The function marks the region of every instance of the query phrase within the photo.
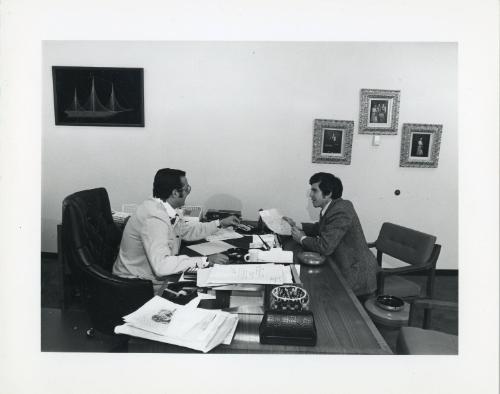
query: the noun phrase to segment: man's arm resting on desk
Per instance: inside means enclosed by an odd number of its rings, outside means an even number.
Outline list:
[[[335,250],[337,246],[342,239],[349,228],[351,226],[352,220],[351,216],[345,211],[339,211],[327,218],[327,222],[325,223],[323,231],[317,237],[310,237],[308,236],[302,239],[301,243],[306,250],[317,252],[325,256],[331,255]]]
[[[207,265],[207,257],[189,257],[185,255],[175,255],[172,250],[169,244],[169,231],[167,225],[157,218],[152,218],[147,220],[144,229],[141,234],[141,238],[143,246],[152,270],[155,276],[161,277],[181,272],[189,268],[198,267]]]

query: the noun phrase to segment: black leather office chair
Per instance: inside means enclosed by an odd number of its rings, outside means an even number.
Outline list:
[[[115,326],[123,323],[122,316],[131,313],[154,296],[152,282],[147,280],[119,278],[111,273],[112,267],[118,252],[122,234],[121,230],[113,222],[107,191],[103,188],[79,191],[67,197],[63,200],[62,227],[62,249],[64,265],[68,265],[74,281],[80,286],[85,305],[90,317],[94,329],[107,334],[113,334]]]
[[[410,308],[409,327],[401,327],[398,337],[396,347],[397,354],[424,355],[454,355],[458,354],[458,336],[453,334],[443,332],[430,329],[430,321],[424,321],[423,328],[415,327],[416,321],[416,307],[423,307],[425,310],[438,309],[449,311],[458,312],[458,303],[426,299],[414,300]]]

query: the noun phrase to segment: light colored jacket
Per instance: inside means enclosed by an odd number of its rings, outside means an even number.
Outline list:
[[[151,198],[139,205],[135,214],[131,216],[125,227],[122,238],[119,253],[113,267],[113,274],[123,277],[148,279],[153,281],[153,284],[158,285],[163,282],[162,277],[181,272],[196,265],[206,259],[202,257],[189,257],[185,255],[178,255],[180,248],[181,240],[192,241],[203,239],[217,231],[218,220],[206,223],[189,223],[178,217],[173,225],[171,219],[162,203]]]

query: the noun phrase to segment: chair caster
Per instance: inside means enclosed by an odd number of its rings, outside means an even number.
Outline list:
[[[95,329],[91,328],[86,331],[86,333],[87,337],[91,338],[95,337]]]

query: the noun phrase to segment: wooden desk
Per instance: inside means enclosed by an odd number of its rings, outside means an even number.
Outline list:
[[[310,295],[310,308],[313,312],[317,329],[317,343],[315,347],[302,346],[264,345],[259,342],[258,328],[262,319],[262,315],[239,315],[240,319],[231,345],[220,345],[209,353],[256,353],[341,354],[392,354],[390,349],[345,281],[332,261],[328,260],[326,264],[320,267],[310,268],[302,265],[300,276],[304,286]],[[190,349],[139,338],[131,338],[128,346],[129,352],[196,352]]]

